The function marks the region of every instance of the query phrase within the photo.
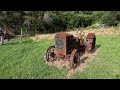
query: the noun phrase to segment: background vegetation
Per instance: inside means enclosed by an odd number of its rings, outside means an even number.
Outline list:
[[[119,26],[120,24],[120,11],[0,11],[0,25],[5,27],[15,34],[19,34],[20,32],[20,28],[23,28],[24,34],[31,35],[33,35],[41,33],[52,33],[56,32],[63,31],[75,28],[95,28],[115,26]]]
[[[9,30],[13,33],[16,34],[20,34],[20,29],[22,28],[23,30],[23,34],[31,36],[38,34],[45,33],[45,34],[42,35],[47,35],[46,33],[52,33],[63,31],[65,31],[76,28],[80,30],[80,28],[85,28],[85,32],[87,28],[89,33],[92,29],[96,29],[93,31],[97,36],[96,46],[100,45],[99,50],[99,52],[92,62],[88,63],[86,69],[85,67],[85,71],[81,72],[74,73],[70,78],[87,79],[99,79],[97,78],[104,79],[102,78],[109,79],[120,79],[120,63],[119,59],[120,55],[120,48],[119,50],[120,42],[120,11],[0,11],[0,26],[5,28]],[[16,79],[14,78],[21,79],[43,79],[52,78],[50,79],[59,78],[66,78],[67,74],[70,73],[68,69],[64,67],[60,69],[54,66],[48,66],[45,62],[45,55],[46,51],[49,46],[54,45],[54,40],[49,37],[48,38],[52,39],[50,40],[44,39],[37,41],[39,42],[34,41],[29,38],[23,38],[23,42],[21,44],[19,38],[14,39],[9,42],[4,44],[0,46],[0,78],[3,79]],[[115,30],[111,30],[107,27],[112,27],[110,26],[114,26]],[[106,29],[97,29],[99,28],[108,28]],[[54,34],[49,34],[52,35]]]

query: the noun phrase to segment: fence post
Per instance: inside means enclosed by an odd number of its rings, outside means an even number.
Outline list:
[[[22,43],[23,33],[22,32],[22,28],[19,30],[21,30],[20,41],[20,43]]]
[[[2,45],[4,41],[3,40],[3,35],[1,35],[0,38],[0,44]]]

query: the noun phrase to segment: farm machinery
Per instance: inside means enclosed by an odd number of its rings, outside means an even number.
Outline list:
[[[80,60],[81,54],[86,52],[90,53],[90,52],[94,51],[96,42],[96,38],[95,33],[88,33],[87,37],[86,38],[86,42],[84,41],[83,36],[85,36],[85,33],[82,31],[78,32],[80,31],[77,31],[77,37],[74,37],[73,35],[63,32],[57,33],[55,36],[55,44],[54,46],[50,46],[47,50],[46,55],[46,61],[48,62],[58,60],[67,60],[69,61],[69,65],[71,69],[75,67],[78,63]]]

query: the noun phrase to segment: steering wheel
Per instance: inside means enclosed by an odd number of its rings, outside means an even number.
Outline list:
[[[82,30],[78,31],[77,29],[77,37],[78,35],[79,39],[82,39],[83,36],[85,36],[85,32]]]

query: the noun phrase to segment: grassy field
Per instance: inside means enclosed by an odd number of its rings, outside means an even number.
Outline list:
[[[44,58],[46,51],[49,46],[54,44],[54,41],[52,40],[42,40],[38,42],[35,42],[28,38],[23,40],[23,43],[20,44],[18,39],[14,40],[11,42],[4,45],[0,46],[0,79],[59,79],[63,78],[67,75],[68,71],[69,70],[65,68],[59,69],[54,66],[48,66],[45,62]],[[106,35],[102,36],[98,35],[96,44],[99,45],[100,45],[99,50],[97,57],[88,64],[86,69],[82,72],[78,72],[74,74],[71,78],[80,79],[108,79],[113,78],[111,79],[116,79],[120,78],[120,35]]]
[[[63,78],[67,72],[67,70],[66,68],[60,69],[59,70],[55,67],[50,67],[45,63],[44,56],[48,47],[49,46],[53,44],[53,41],[48,41],[34,42],[29,39],[25,39],[23,43],[21,44],[20,45],[19,40],[14,40],[13,42],[6,44],[2,46],[0,46],[0,77],[1,79],[5,78],[12,79],[18,78],[16,79],[35,79],[42,78],[40,79],[49,78],[53,78],[51,79],[58,78]]]
[[[119,78],[120,80],[120,35],[115,35],[111,36],[101,36],[103,37],[99,36],[97,38],[97,44],[100,45],[99,49],[99,53],[97,57],[90,63],[89,64],[86,69],[85,72],[79,73],[75,73],[77,74],[73,75],[73,78],[89,79],[117,79]]]

